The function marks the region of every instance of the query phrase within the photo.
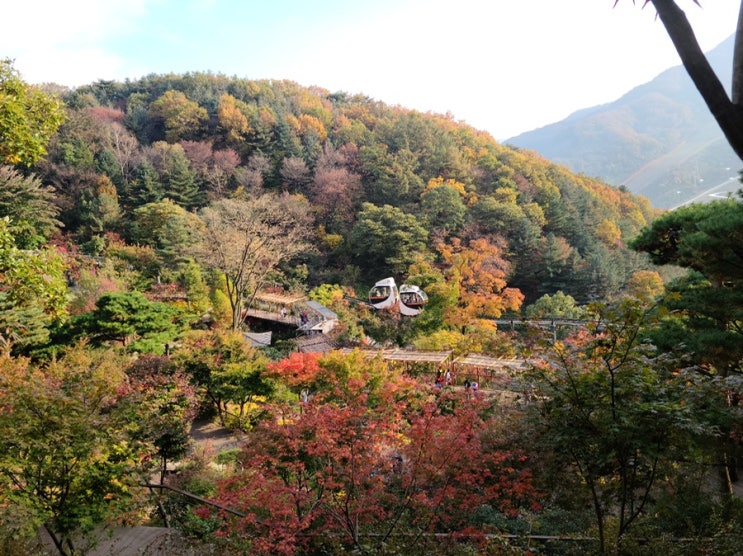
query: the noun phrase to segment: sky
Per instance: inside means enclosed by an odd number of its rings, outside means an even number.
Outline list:
[[[644,7],[641,0],[590,0],[65,0],[5,0],[0,27],[0,58],[10,58],[23,79],[30,83],[54,83],[74,87],[102,80],[133,80],[151,74],[209,72],[250,79],[288,80],[334,92],[359,93],[391,105],[446,115],[487,132],[499,141],[561,120],[577,110],[610,102],[681,62],[651,4]],[[740,0],[700,0],[701,8],[691,0],[677,0],[689,19],[703,50],[709,51],[735,32]]]

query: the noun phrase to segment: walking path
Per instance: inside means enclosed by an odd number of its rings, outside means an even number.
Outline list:
[[[203,419],[193,423],[190,431],[190,435],[196,445],[195,449],[211,449],[218,453],[223,450],[238,447],[242,440],[242,434],[228,430],[221,426],[216,420],[208,419]]]

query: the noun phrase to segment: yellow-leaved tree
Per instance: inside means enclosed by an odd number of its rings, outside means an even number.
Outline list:
[[[46,154],[47,144],[64,120],[64,105],[56,96],[46,93],[38,87],[32,86],[23,81],[9,59],[0,59],[0,164],[31,166]]]

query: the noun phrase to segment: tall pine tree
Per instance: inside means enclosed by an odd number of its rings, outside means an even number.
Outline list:
[[[205,205],[205,197],[200,190],[193,171],[189,168],[188,159],[184,156],[174,156],[172,162],[172,167],[168,170],[166,178],[165,196],[173,201],[180,206],[188,210],[199,208]]]

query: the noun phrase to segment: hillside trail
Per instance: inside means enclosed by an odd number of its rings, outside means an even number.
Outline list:
[[[215,455],[224,450],[238,448],[242,443],[244,439],[244,434],[226,429],[215,419],[205,418],[195,420],[192,425],[189,434],[194,444],[193,451],[200,452],[213,451]]]

